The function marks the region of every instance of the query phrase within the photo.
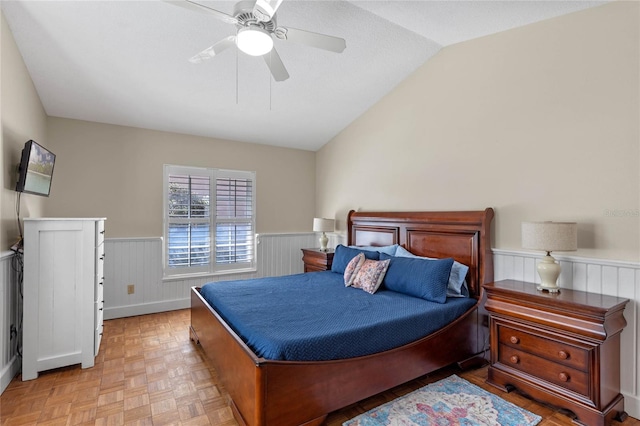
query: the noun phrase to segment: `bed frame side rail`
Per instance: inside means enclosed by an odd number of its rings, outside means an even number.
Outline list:
[[[264,390],[265,382],[264,369],[259,367],[265,360],[256,356],[218,314],[209,306],[201,295],[198,287],[192,287],[191,296],[191,330],[192,338],[201,345],[208,359],[213,365],[221,380],[232,398],[232,409],[237,420],[242,421],[247,425],[264,425],[264,412],[261,408],[264,404]]]

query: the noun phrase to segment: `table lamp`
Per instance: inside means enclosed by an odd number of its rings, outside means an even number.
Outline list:
[[[322,232],[322,236],[319,238],[320,246],[320,251],[326,251],[327,249],[328,238],[324,232],[330,232],[334,231],[335,222],[334,219],[318,218],[314,218],[313,227],[313,232]]]
[[[551,256],[551,252],[556,251],[572,251],[577,250],[577,224],[573,222],[554,222],[548,221],[544,222],[522,222],[522,247],[528,249],[541,250],[547,253],[538,264],[537,269],[541,282],[537,287],[538,290],[554,293],[560,292],[557,283],[561,268],[560,264]]]

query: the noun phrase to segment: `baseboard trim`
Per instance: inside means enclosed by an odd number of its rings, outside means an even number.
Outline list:
[[[169,311],[190,308],[190,298],[185,299],[179,299],[141,304],[123,306],[111,308],[105,308],[104,313],[104,320],[121,318]]]
[[[640,399],[639,397],[622,392],[624,399],[624,409],[628,414],[630,416],[640,421]]]
[[[21,360],[18,356],[14,356],[11,360],[6,366],[0,373],[0,393],[1,395],[14,378],[20,371],[21,364]]]

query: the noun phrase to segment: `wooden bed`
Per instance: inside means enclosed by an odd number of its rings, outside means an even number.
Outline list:
[[[467,281],[470,293],[479,302],[453,323],[422,339],[395,349],[362,357],[330,361],[273,361],[256,356],[201,296],[197,287],[192,288],[191,305],[191,335],[194,341],[200,343],[231,397],[231,403],[237,422],[242,425],[257,426],[321,425],[328,413],[451,364],[463,362],[482,352],[488,331],[482,321],[479,309],[482,284],[493,281],[493,265],[490,240],[493,210],[489,208],[483,211],[451,212],[350,212],[348,216],[348,244],[384,246],[398,243],[416,255],[441,258],[450,257],[469,266]]]

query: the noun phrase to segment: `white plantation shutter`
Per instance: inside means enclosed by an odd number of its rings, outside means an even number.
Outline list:
[[[226,171],[220,171],[216,179],[216,265],[228,265],[241,264],[247,266],[253,262],[254,256],[254,178],[242,173]]]
[[[168,220],[169,224],[167,240],[168,246],[168,264],[169,268],[181,267],[204,266],[210,263],[211,255],[210,214],[210,176],[179,174],[170,174],[168,180],[169,189],[168,194]]]
[[[165,275],[186,274],[198,274],[251,269],[255,267],[255,173],[248,172],[173,166],[165,166],[165,232]]]

